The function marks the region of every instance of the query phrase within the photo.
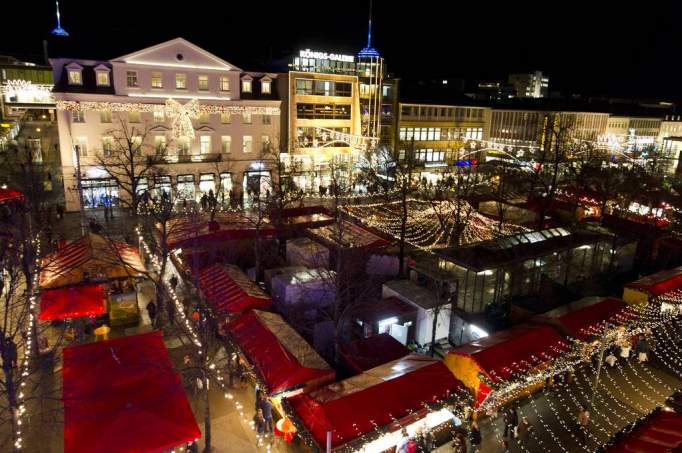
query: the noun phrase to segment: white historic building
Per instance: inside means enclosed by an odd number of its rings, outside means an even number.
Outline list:
[[[84,207],[89,208],[101,206],[110,200],[115,203],[131,198],[101,163],[101,157],[111,154],[123,129],[129,133],[132,142],[143,141],[139,158],[157,161],[153,174],[139,176],[137,193],[147,191],[150,196],[161,196],[162,192],[169,192],[173,198],[196,200],[209,191],[239,194],[247,194],[266,186],[272,155],[280,147],[282,124],[280,92],[286,95],[286,75],[245,71],[181,38],[177,38],[109,61],[51,59],[54,73],[57,114],[67,211],[81,208],[77,186],[77,166],[80,170]]]

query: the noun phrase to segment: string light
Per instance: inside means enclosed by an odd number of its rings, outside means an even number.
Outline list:
[[[71,101],[57,100],[56,105],[57,110],[72,111],[79,111],[83,112],[90,111],[133,112],[148,113],[165,110],[164,104],[142,103],[127,103],[100,101]],[[240,115],[244,114],[261,115],[280,115],[280,107],[263,106],[229,105],[198,104],[198,114],[229,114]]]

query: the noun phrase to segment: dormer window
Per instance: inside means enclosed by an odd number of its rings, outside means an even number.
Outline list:
[[[271,81],[267,80],[265,80],[261,82],[261,90],[262,94],[271,94]]]
[[[83,85],[82,72],[83,67],[76,63],[72,63],[66,66],[69,85]]]
[[[96,86],[110,86],[110,69],[103,65],[99,65],[95,67],[96,79]]]
[[[242,79],[241,84],[242,82],[242,92],[247,93],[251,93],[252,91],[252,79],[250,77]]]

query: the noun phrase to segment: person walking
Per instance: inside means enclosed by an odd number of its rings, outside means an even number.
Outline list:
[[[644,335],[640,334],[637,341],[635,346],[635,350],[637,354],[638,360],[641,363],[648,362],[649,346],[647,341]]]
[[[631,350],[631,346],[630,342],[626,337],[620,345],[620,355],[619,353],[621,360],[626,364],[628,360],[630,355]]]
[[[157,309],[156,305],[152,299],[146,306],[147,311],[152,325],[154,323],[157,313]]]
[[[518,413],[515,407],[511,405],[505,412],[503,418],[505,426],[504,435],[505,438],[510,437],[514,437],[514,430],[518,424]]]
[[[533,430],[534,429],[525,415],[521,420],[517,427],[517,440],[521,443],[527,443]]]
[[[169,281],[171,288],[175,291],[179,281],[178,280],[177,276],[174,274],[173,274]]]
[[[273,429],[273,425],[272,406],[266,395],[262,392],[260,395],[260,402],[259,407],[263,414],[265,422],[265,431],[266,435],[269,434],[273,434],[274,430]]]
[[[587,443],[588,428],[590,420],[590,413],[584,405],[581,407],[581,411],[578,415],[578,419],[577,420],[579,427],[581,439],[583,444]]]
[[[473,421],[469,433],[469,437],[470,447],[469,451],[476,452],[480,451],[479,447],[482,441],[481,433],[478,425],[476,421]]]
[[[263,436],[265,432],[265,428],[266,422],[262,409],[258,408],[254,417],[254,422],[258,436]]]

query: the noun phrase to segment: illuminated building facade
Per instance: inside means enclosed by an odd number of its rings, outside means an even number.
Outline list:
[[[509,85],[511,85],[515,91],[516,97],[523,98],[544,98],[548,97],[548,92],[549,78],[543,75],[542,71],[536,71],[531,73],[514,74],[510,74],[508,78]]]
[[[398,127],[399,131],[399,159],[405,159],[407,153],[413,153],[419,173],[419,177],[434,182],[448,173],[453,166],[468,164],[481,159],[480,151],[482,150],[481,141],[489,139],[489,129],[491,109],[487,107],[444,105],[413,103],[400,103]]]
[[[50,118],[54,118],[54,99],[52,95],[53,79],[51,67],[38,65],[18,60],[12,57],[0,56],[0,118],[19,118],[31,109],[35,115],[49,114]]]
[[[118,146],[114,137],[127,130],[132,142],[141,144],[140,161],[154,158],[157,175],[139,176],[138,192],[147,191],[152,198],[168,193],[173,199],[196,200],[208,192],[248,196],[258,190],[268,190],[271,154],[279,148],[282,117],[279,93],[286,89],[285,77],[280,74],[244,71],[181,38],[177,38],[109,61],[53,59],[57,113],[67,210],[76,210],[81,207],[76,168],[80,168],[84,208],[95,208],[110,202],[114,204],[129,197],[105,169],[98,165],[99,156],[109,156]]]
[[[661,144],[659,138],[662,122],[661,118],[651,117],[637,117],[613,115],[609,117],[607,129],[601,140],[613,145],[618,145],[625,151],[631,152],[642,151],[653,146],[658,142]]]

